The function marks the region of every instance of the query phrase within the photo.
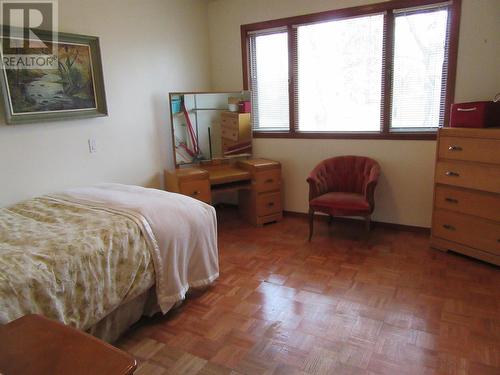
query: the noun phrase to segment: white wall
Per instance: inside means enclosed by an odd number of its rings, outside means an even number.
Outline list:
[[[239,90],[242,86],[240,35],[240,24],[375,2],[379,0],[213,0],[209,2],[202,0],[59,0],[60,31],[100,36],[109,117],[60,122],[7,126],[0,119],[0,207],[22,199],[72,186],[108,181],[160,187],[163,167],[172,165],[167,96],[169,91],[208,90],[211,82],[213,90]],[[256,139],[254,145],[256,155],[272,158],[283,162],[286,210],[303,212],[307,211],[307,187],[304,179],[318,161],[333,155],[360,154],[374,157],[382,164],[383,174],[377,192],[376,220],[422,226],[430,226],[435,141],[318,140]],[[496,0],[463,0],[456,91],[456,101],[489,99],[500,90],[500,2]],[[88,154],[87,138],[96,137],[98,151],[94,154]]]
[[[433,179],[435,151],[435,141],[340,140],[270,139],[254,139],[254,149],[256,155],[274,159],[283,162],[285,198],[284,206],[287,211],[307,212],[307,188],[305,180],[309,172],[317,162],[331,156],[346,154],[367,155],[380,161],[383,172],[376,194],[376,208],[374,219],[379,221],[428,227],[431,220]],[[242,72],[240,40],[240,25],[255,22],[346,7],[378,2],[373,0],[214,0],[209,3],[209,20],[212,81],[213,89],[238,89],[242,87]],[[455,100],[460,101],[491,99],[496,92],[500,92],[500,15],[500,0],[463,0]]]
[[[159,187],[163,168],[172,165],[168,99],[168,92],[187,90],[206,90],[210,88],[210,73],[208,48],[207,7],[205,0],[59,0],[59,31],[99,36],[100,40],[109,117],[71,121],[5,126],[2,112],[0,116],[0,207],[23,199],[71,186],[84,185],[103,181],[136,184]],[[87,141],[92,136],[97,140],[97,153],[89,155]]]

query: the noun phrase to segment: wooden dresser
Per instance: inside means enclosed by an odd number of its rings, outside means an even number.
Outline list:
[[[500,266],[500,128],[473,129],[461,128],[444,128],[439,130],[438,137],[436,166],[435,173],[434,206],[432,226],[431,247],[446,251],[451,250],[495,264]]]
[[[222,148],[224,154],[228,152],[232,147],[252,141],[251,140],[252,134],[251,123],[250,119],[251,119],[250,113],[241,113],[225,111],[221,113],[221,126]]]
[[[177,169],[165,172],[165,182],[167,190],[196,198],[210,204],[212,194],[223,192],[238,192],[238,200],[240,216],[254,225],[261,225],[282,219],[281,168],[281,163],[265,159],[251,159],[236,161],[225,159],[226,160],[207,162],[195,167]]]

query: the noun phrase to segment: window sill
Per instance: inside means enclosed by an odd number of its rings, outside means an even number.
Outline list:
[[[342,132],[300,132],[278,131],[253,131],[253,138],[286,138],[309,139],[357,139],[392,140],[436,140],[437,136],[437,131],[426,131],[414,132],[402,131],[386,133],[378,132],[358,132],[354,133]]]

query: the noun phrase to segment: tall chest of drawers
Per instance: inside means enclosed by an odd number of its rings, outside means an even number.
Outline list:
[[[252,138],[251,119],[250,113],[240,113],[225,111],[221,113],[221,127],[222,147],[222,151],[224,154],[232,147],[250,142]]]
[[[431,247],[446,251],[451,250],[495,264],[500,266],[500,128],[473,129],[459,128],[444,128],[439,130],[435,174],[434,203],[432,226]]]

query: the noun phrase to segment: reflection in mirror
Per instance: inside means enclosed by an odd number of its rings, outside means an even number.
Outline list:
[[[251,156],[251,139],[252,133],[250,117],[250,93],[247,91],[237,92],[185,93],[170,93],[170,100],[171,118],[175,165],[179,165],[196,163],[205,160],[234,157]]]

